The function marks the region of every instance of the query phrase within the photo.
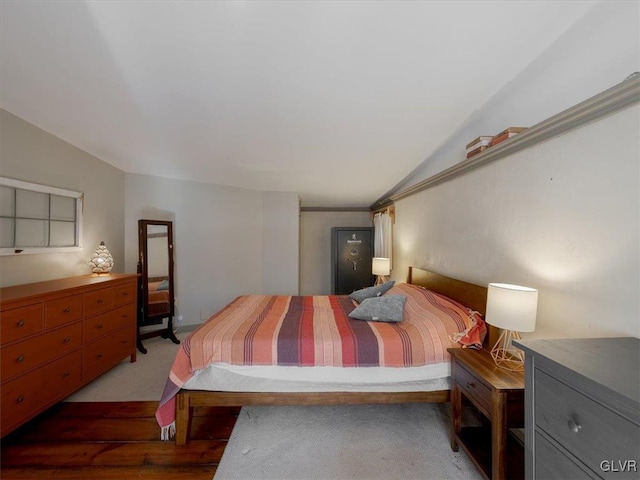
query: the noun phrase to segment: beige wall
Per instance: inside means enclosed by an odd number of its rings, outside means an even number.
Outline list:
[[[296,193],[265,192],[124,173],[66,142],[5,111],[0,111],[2,115],[0,175],[15,179],[83,192],[84,196],[83,248],[80,252],[0,256],[0,285],[4,286],[27,283],[90,273],[88,259],[100,241],[104,241],[114,259],[116,272],[136,272],[138,249],[137,220],[141,218],[173,221],[176,246],[176,292],[179,300],[178,311],[186,324],[197,324],[240,294],[267,292],[289,294],[298,294],[299,270],[299,201]]]
[[[97,158],[5,111],[0,109],[0,176],[81,192],[84,192],[84,214],[83,247],[81,251],[50,254],[22,254],[0,257],[0,285],[5,286],[40,281],[90,273],[88,258],[103,240],[115,260],[114,272],[124,272],[124,173]]]
[[[268,293],[296,294],[298,290],[298,196],[291,193],[266,192],[137,174],[126,174],[126,211],[125,224],[126,266],[135,270],[138,256],[137,222],[140,218],[172,221],[175,247],[175,285],[178,315],[184,325],[199,324],[239,295]]]
[[[399,279],[411,264],[483,285],[493,282],[515,283],[539,289],[538,327],[531,337],[640,336],[640,307],[638,293],[640,289],[640,106],[635,106],[611,116],[532,147],[397,202],[394,244],[395,277]]]
[[[263,205],[262,270],[262,293],[277,295],[299,295],[299,265],[300,255],[299,218],[300,210],[298,193],[286,192],[262,192]]]
[[[540,289],[538,326],[533,336],[546,337],[640,336],[640,194],[640,107],[634,107],[555,138],[397,202],[394,247],[394,277],[402,278],[410,264],[482,284],[497,281],[527,285]],[[494,134],[509,126],[532,126],[623,81],[631,72],[640,71],[639,15],[640,5],[636,2],[600,2],[470,118],[450,139],[396,188],[396,192],[432,176],[464,159],[464,144],[479,135]]]
[[[331,293],[331,227],[373,227],[370,212],[354,211],[302,211],[300,217],[300,295],[327,295]]]

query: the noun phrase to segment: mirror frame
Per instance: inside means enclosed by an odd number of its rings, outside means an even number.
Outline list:
[[[146,349],[142,346],[141,339],[159,336],[170,339],[175,343],[180,343],[175,336],[173,330],[173,318],[175,311],[174,260],[173,222],[157,220],[138,219],[139,253],[138,269],[140,276],[140,289],[138,328],[162,323],[163,318],[168,318],[168,324],[166,328],[155,331],[142,333],[138,332],[138,348],[142,353],[146,353]],[[149,314],[149,303],[148,246],[148,226],[165,226],[167,230],[167,245],[169,294],[169,311],[165,313]]]

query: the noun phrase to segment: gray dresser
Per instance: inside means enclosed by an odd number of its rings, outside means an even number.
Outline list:
[[[640,479],[640,340],[636,338],[592,338],[588,339],[518,340],[515,344],[526,353],[525,406],[525,478],[530,479],[550,480],[555,479],[567,480],[587,478]]]

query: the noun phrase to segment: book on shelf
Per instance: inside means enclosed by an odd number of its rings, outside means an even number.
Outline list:
[[[493,137],[490,146],[493,146],[506,140],[528,129],[525,127],[509,127]]]
[[[485,150],[490,147],[484,145],[482,145],[472,150],[467,152],[466,157],[467,159],[472,157]]]
[[[489,146],[493,136],[480,136],[469,142],[466,146],[466,152],[468,153],[473,150],[481,146]]]

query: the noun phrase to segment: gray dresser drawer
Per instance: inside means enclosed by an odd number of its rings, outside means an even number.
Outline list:
[[[525,479],[530,480],[598,478],[609,479],[639,479],[640,460],[640,380],[638,373],[640,354],[640,339],[631,337],[608,338],[544,339],[518,340],[513,344],[526,352],[525,423]]]
[[[605,478],[609,476],[601,469],[601,463],[612,459],[629,460],[638,458],[638,439],[640,439],[640,427],[590,398],[541,371],[536,369],[535,374],[535,419],[536,427],[541,429],[584,463],[592,470]],[[614,478],[637,478],[637,472],[617,472]],[[539,474],[537,478],[546,478]],[[544,464],[544,455],[541,460]]]
[[[590,473],[588,473],[566,456],[541,434],[536,432],[535,436],[536,446],[536,451],[535,466],[537,478],[548,480],[568,480],[587,479],[589,478],[596,479],[600,478]]]

